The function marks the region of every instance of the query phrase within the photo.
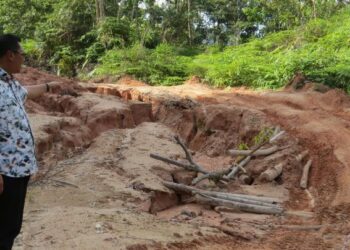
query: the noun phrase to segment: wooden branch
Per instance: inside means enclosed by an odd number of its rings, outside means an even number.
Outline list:
[[[309,219],[314,217],[316,215],[312,212],[306,211],[302,211],[288,210],[290,211],[285,211],[285,215],[290,216],[296,216],[305,218]]]
[[[210,174],[209,173],[207,174],[201,175],[197,177],[194,179],[193,178],[192,185],[196,185],[197,184],[203,180],[209,178],[210,178]]]
[[[79,188],[80,187],[76,185],[65,181],[54,179],[50,179],[47,181],[53,181],[61,184],[64,185],[70,186],[75,188]]]
[[[253,153],[252,154],[252,150],[229,150],[229,153],[233,156],[241,155],[246,156],[266,156],[271,154],[274,153],[279,150],[279,147],[275,145],[271,147],[266,149],[262,149],[258,150]]]
[[[196,185],[197,184],[201,181],[205,179],[210,179],[218,181],[218,180],[222,179],[226,181],[229,181],[229,179],[223,176],[228,173],[228,170],[222,170],[224,171],[210,172],[209,172],[206,174],[199,176],[192,181],[192,185]]]
[[[268,169],[262,173],[261,174],[259,177],[259,180],[264,181],[272,181],[278,177],[282,172],[285,164],[286,163],[282,162],[275,166]]]
[[[200,172],[201,173],[207,174],[208,172],[201,169],[198,169],[196,166],[189,164],[182,163],[178,161],[174,160],[161,156],[160,156],[156,154],[152,154],[151,152],[150,157],[154,159],[155,159],[171,164],[178,166],[190,171]]]
[[[180,139],[179,136],[176,136],[174,137],[177,143],[178,144],[179,144],[184,151],[186,155],[186,159],[190,162],[190,164],[194,166],[199,170],[198,172],[204,173],[204,175],[199,176],[192,181],[192,185],[195,185],[201,181],[205,179],[211,179],[217,181],[221,179],[228,181],[228,179],[223,177],[225,176],[223,175],[227,174],[227,170],[221,171],[210,172],[203,170],[205,169],[193,161],[193,159],[190,153],[187,148],[184,144]]]
[[[269,143],[271,143],[275,141],[285,133],[285,131],[282,131],[278,132],[276,135],[276,133],[269,139]]]
[[[203,171],[206,171],[201,166],[194,162],[190,152],[189,152],[187,148],[184,144],[180,139],[179,136],[174,136],[175,140],[176,140],[177,144],[179,144],[184,151],[186,155],[186,159],[190,162],[190,164],[195,166],[199,169]]]
[[[312,160],[310,159],[305,165],[303,169],[302,177],[301,178],[300,183],[300,187],[304,189],[306,189],[308,185],[308,177],[311,165],[312,165]]]
[[[222,179],[227,181],[229,180],[223,176],[227,174],[228,170],[213,172],[208,172],[206,171],[196,164],[195,165],[191,164],[187,164],[174,160],[155,154],[150,153],[150,157],[154,159],[155,159],[171,164],[181,167],[187,170],[202,173],[205,175],[200,176],[193,180],[193,185],[194,185],[207,178],[212,179],[216,181],[222,181],[219,179]]]
[[[237,165],[233,167],[227,176],[228,179],[233,179],[233,178],[238,172],[242,167],[243,169],[245,165],[251,160],[251,156],[248,156],[246,157]]]
[[[184,193],[193,194],[202,193],[211,196],[229,200],[238,201],[238,199],[241,199],[241,201],[246,200],[255,201],[264,203],[268,205],[271,204],[275,205],[280,202],[279,200],[274,198],[261,196],[257,196],[241,194],[237,194],[220,192],[209,191],[200,189],[182,184],[172,182],[168,182],[164,181],[163,184],[167,187],[175,191]]]
[[[227,207],[236,209],[240,211],[255,213],[262,214],[282,214],[284,210],[282,208],[265,206],[254,205],[245,203],[226,200],[221,199],[212,197],[204,194],[198,194],[201,196],[197,196],[197,201],[198,203],[210,205],[215,206],[225,206]]]

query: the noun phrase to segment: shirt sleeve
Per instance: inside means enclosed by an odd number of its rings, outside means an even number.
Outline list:
[[[15,81],[15,83],[17,90],[18,95],[23,103],[24,103],[27,97],[28,93],[27,89],[22,86],[18,81]]]
[[[7,123],[8,115],[8,109],[7,111],[8,102],[6,102],[5,94],[5,90],[3,82],[0,81],[0,142],[3,135],[3,133],[2,132],[6,130],[8,126],[8,121]]]

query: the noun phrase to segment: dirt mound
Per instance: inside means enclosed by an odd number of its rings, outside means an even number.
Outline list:
[[[127,75],[123,76],[117,81],[118,84],[122,84],[130,86],[150,86],[145,83],[137,80],[134,77]]]
[[[23,67],[21,73],[15,75],[16,78],[24,85],[33,85],[42,84],[50,82],[61,82],[65,84],[73,84],[77,83],[74,80],[57,76],[54,75],[49,73],[44,72],[34,68],[28,67]]]

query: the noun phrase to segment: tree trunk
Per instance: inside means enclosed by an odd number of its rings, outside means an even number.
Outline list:
[[[120,0],[116,0],[115,3],[117,7],[117,15],[116,16],[118,21],[120,18],[122,6],[122,1]]]
[[[138,2],[140,1],[136,0],[133,0],[133,3],[131,16],[131,20],[134,20],[135,16],[136,9],[138,6]]]
[[[98,23],[104,19],[105,17],[105,0],[95,0],[96,8],[96,23]]]
[[[188,34],[189,44],[191,47],[192,43],[192,32],[191,25],[192,27],[191,18],[191,0],[187,0],[188,14]]]
[[[313,16],[316,20],[317,17],[316,8],[316,0],[312,0],[313,10]]]

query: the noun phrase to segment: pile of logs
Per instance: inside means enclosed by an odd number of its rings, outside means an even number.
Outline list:
[[[182,162],[155,154],[150,154],[150,157],[191,171],[199,173],[192,181],[192,186],[177,183],[165,182],[162,184],[178,193],[192,194],[194,197],[193,201],[210,205],[217,207],[221,207],[248,212],[270,214],[283,214],[283,208],[278,200],[269,197],[265,197],[228,193],[207,191],[192,187],[205,179],[213,180],[216,183],[221,183],[226,184],[231,181],[237,179],[244,183],[251,184],[253,179],[247,172],[245,167],[253,157],[270,155],[288,147],[281,147],[274,145],[268,148],[261,148],[267,144],[272,144],[286,132],[275,129],[273,135],[267,140],[257,145],[250,150],[229,150],[230,155],[237,156],[237,160],[228,168],[220,171],[215,171],[211,172],[206,170],[194,161],[190,152],[178,136],[174,137],[177,144],[181,146],[186,156],[187,163]],[[284,161],[263,171],[257,179],[262,182],[270,182],[281,176],[284,166],[288,163]],[[313,160],[308,160],[303,169],[303,173],[300,182],[300,188],[307,189],[308,175]],[[308,150],[297,155],[296,159],[300,164],[308,154]]]
[[[211,205],[216,207],[221,206],[233,209],[233,210],[256,213],[265,214],[283,214],[283,208],[282,208],[279,200],[277,199],[266,197],[248,195],[228,193],[220,192],[216,192],[203,190],[182,184],[175,183],[171,182],[164,182],[163,184],[167,187],[175,191],[175,192],[184,193],[195,195],[193,201],[204,204]]]

